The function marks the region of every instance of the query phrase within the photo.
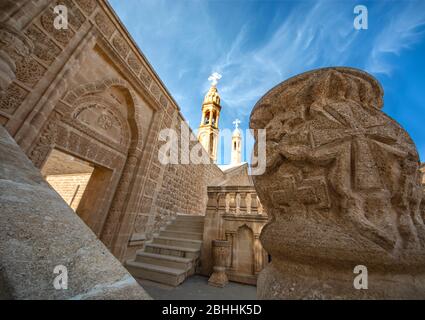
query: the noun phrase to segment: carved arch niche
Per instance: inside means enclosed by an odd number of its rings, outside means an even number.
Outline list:
[[[138,121],[137,100],[131,88],[123,81],[119,79],[107,79],[102,81],[86,84],[69,91],[57,105],[46,122],[31,150],[29,156],[36,166],[41,168],[52,150],[56,149],[79,158],[91,164],[95,168],[87,186],[89,192],[85,192],[78,207],[77,212],[90,228],[100,237],[106,224],[116,223],[114,213],[125,210],[126,199],[141,156],[142,144],[141,132]]]
[[[253,275],[255,272],[254,247],[254,234],[251,228],[244,224],[238,228],[236,235],[236,243],[235,243],[237,256],[236,261],[236,269],[237,273],[245,275]]]

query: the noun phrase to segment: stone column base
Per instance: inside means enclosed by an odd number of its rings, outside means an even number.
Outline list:
[[[274,259],[260,274],[257,284],[257,298],[262,299],[315,299],[319,300],[324,299],[425,299],[425,274],[420,274],[414,275],[386,273],[375,271],[373,267],[368,268],[368,289],[356,289],[354,286],[354,280],[358,275],[353,272],[355,266],[349,267],[345,269],[334,269],[330,267],[317,265],[312,266]]]
[[[221,287],[223,287],[228,284],[228,278],[226,274],[226,268],[224,267],[213,267],[214,272],[213,273],[210,277],[208,281],[208,284],[212,286]]]

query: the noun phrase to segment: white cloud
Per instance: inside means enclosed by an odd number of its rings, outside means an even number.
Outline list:
[[[231,47],[214,65],[214,69],[219,70],[223,75],[223,79],[219,89],[226,104],[231,107],[244,109],[251,108],[253,103],[275,85],[294,74],[313,68],[320,62],[327,64],[332,64],[338,61],[341,65],[345,59],[344,53],[350,49],[355,35],[352,26],[352,18],[349,12],[334,10],[335,3],[317,3],[313,5],[310,3],[299,6],[285,17],[281,17],[282,22],[270,38],[259,47],[252,48],[248,51],[244,51],[243,46],[247,36],[249,36],[249,27],[245,26],[240,31]]]
[[[409,49],[415,44],[422,39],[425,34],[425,20],[425,2],[414,2],[404,2],[400,10],[394,10],[386,15],[388,22],[382,27],[382,31],[378,34],[374,42],[374,46],[370,54],[369,60],[366,65],[367,70],[374,73],[382,73],[391,76],[394,66],[385,59],[389,55],[400,55],[402,50]]]

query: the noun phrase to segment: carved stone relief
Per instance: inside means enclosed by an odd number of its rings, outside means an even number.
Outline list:
[[[128,134],[124,125],[118,115],[109,108],[99,102],[86,101],[76,109],[72,116],[75,122],[77,122],[86,126],[91,130],[95,131],[100,134],[119,144],[123,144],[128,136]]]
[[[40,18],[40,22],[45,31],[53,36],[53,38],[57,41],[62,45],[66,45],[71,40],[74,35],[74,30],[73,32],[71,28],[65,29],[58,29],[54,28],[54,22],[55,16],[52,9],[48,8],[41,16]]]
[[[109,19],[103,11],[101,11],[97,13],[95,17],[95,21],[100,31],[109,39],[114,31],[115,29],[113,25]]]
[[[51,64],[60,53],[61,49],[42,32],[39,28],[32,24],[24,33],[31,39],[34,44],[34,55],[48,64]]]
[[[16,84],[12,83],[7,89],[5,92],[0,93],[0,110],[5,112],[9,114],[13,114],[14,111],[21,105],[28,93],[27,91]]]
[[[257,103],[251,115],[250,128],[255,129],[267,129],[267,141],[266,148],[267,166],[265,174],[253,177],[256,190],[267,212],[275,219],[263,229],[261,240],[265,248],[272,256],[272,263],[263,271],[259,281],[259,297],[287,297],[289,277],[297,270],[307,279],[316,277],[328,285],[329,289],[315,287],[314,281],[306,287],[314,288],[323,297],[341,296],[354,297],[364,294],[374,297],[396,297],[404,290],[405,296],[415,296],[413,292],[420,289],[425,268],[425,226],[421,216],[420,207],[423,195],[418,167],[419,158],[414,144],[403,128],[381,111],[383,92],[378,82],[368,74],[356,69],[344,68],[330,68],[316,70],[287,80],[273,89]],[[358,264],[381,270],[383,279],[388,278],[401,288],[396,290],[383,280],[375,280],[375,290],[360,293],[352,289],[352,277],[353,267]],[[418,274],[418,282],[399,283],[403,274]],[[289,297],[313,297],[301,287]],[[337,289],[337,277],[342,281],[348,281],[346,287]],[[300,262],[306,266],[298,269]]]
[[[96,0],[74,0],[87,15],[91,15],[94,11],[96,9],[97,3],[96,5]]]
[[[33,44],[30,39],[13,27],[0,23],[0,92],[4,92],[16,77],[17,69],[17,60],[20,62],[30,56],[33,49]],[[22,63],[19,63],[20,69],[19,71],[22,76],[23,71],[22,68]]]

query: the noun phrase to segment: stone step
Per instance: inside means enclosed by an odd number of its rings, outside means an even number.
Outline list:
[[[137,251],[135,259],[126,262],[127,269],[136,277],[176,286],[183,282],[185,278],[195,273],[199,258],[203,235],[204,221],[204,216],[186,215],[177,215],[174,219],[168,222],[165,228],[161,228],[159,235],[156,235],[151,242],[146,243],[144,249]]]
[[[186,226],[192,226],[203,227],[204,223],[204,221],[191,221],[181,220],[175,219],[177,220],[173,220],[172,223],[173,225]]]
[[[164,230],[159,232],[160,237],[166,237],[183,239],[202,240],[203,238],[203,233],[199,232],[195,232],[177,231],[172,231]]]
[[[198,221],[196,222],[202,221],[203,223],[205,216],[197,215],[177,215],[175,220],[184,221]]]
[[[173,256],[157,254],[153,253],[145,252],[143,250],[139,250],[136,254],[135,262],[145,263],[155,265],[185,270],[187,271],[191,269],[194,263],[191,258],[184,258]]]
[[[154,238],[153,241],[154,244],[162,244],[172,246],[190,248],[200,249],[201,247],[202,242],[201,240],[197,240],[185,239],[165,237],[160,236]]]
[[[191,232],[198,232],[203,233],[203,225],[192,225],[176,223],[173,223],[166,226],[167,231],[168,230],[171,230]]]
[[[165,255],[169,255],[179,257],[195,259],[198,258],[200,251],[199,249],[190,248],[184,247],[173,246],[160,244],[149,243],[145,245],[145,250],[146,252],[159,254]]]
[[[187,271],[183,269],[173,268],[146,263],[138,262],[131,260],[126,262],[126,266],[130,273],[134,276],[143,279],[145,279],[165,284],[173,286],[177,286],[183,282],[186,277]]]

